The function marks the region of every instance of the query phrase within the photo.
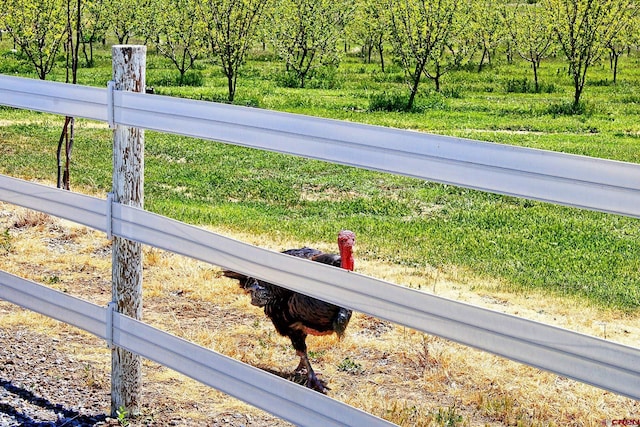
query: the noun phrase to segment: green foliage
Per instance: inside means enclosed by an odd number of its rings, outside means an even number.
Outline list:
[[[385,67],[383,53],[388,31],[388,24],[385,15],[385,8],[384,3],[376,0],[360,0],[355,3],[354,17],[349,23],[347,28],[348,34],[352,35],[354,39],[360,42],[363,49],[360,54],[366,62],[371,62],[372,58],[372,53],[375,48],[378,51],[381,69],[384,73]]]
[[[445,100],[446,97],[457,98],[462,96],[453,87],[444,93],[430,92],[425,96],[417,98],[415,102],[410,107],[408,106],[407,95],[400,92],[385,92],[372,94],[369,99],[369,111],[373,112],[377,111],[396,112],[422,113],[428,110],[447,110],[448,106]]]
[[[14,52],[8,51],[2,55],[2,59],[0,61],[0,73],[4,74],[29,75],[34,73],[34,69],[33,65],[28,62],[28,58],[21,52]]]
[[[506,81],[505,86],[505,91],[508,93],[552,93],[556,92],[556,88],[554,84],[538,84],[537,88],[535,83],[526,78],[513,78]]]
[[[439,408],[437,413],[434,414],[435,421],[437,422],[439,426],[446,427],[455,427],[464,421],[464,418],[459,414],[455,405],[448,408]]]
[[[298,81],[297,86],[286,87],[305,87],[310,76],[320,67],[337,66],[340,61],[339,40],[353,9],[353,0],[277,0],[267,17],[268,37],[285,64],[288,76],[294,75]]]
[[[287,88],[300,88],[301,83],[298,77],[294,72],[286,71],[280,71],[274,74],[274,78],[277,83],[280,87]]]
[[[56,64],[58,52],[66,36],[66,3],[62,0],[5,0],[6,15],[4,19],[4,24],[15,42],[33,66],[39,78],[44,80]]]
[[[372,94],[369,99],[369,111],[376,111],[399,112],[408,111],[407,98],[405,94],[398,92],[383,92]]]
[[[396,71],[390,70],[397,67],[388,66],[386,72],[379,72],[378,70],[374,71],[371,75],[371,79],[376,82],[381,83],[405,83],[405,77],[400,70]]]
[[[12,238],[12,237],[9,232],[9,229],[5,229],[3,233],[0,236],[0,255],[5,255],[11,253],[13,249]]]
[[[577,104],[570,102],[557,103],[553,104],[548,107],[547,111],[554,116],[563,115],[582,115],[586,114],[589,110],[588,105],[582,101]]]
[[[310,75],[306,87],[310,89],[329,89],[331,90],[340,89],[342,86],[341,76],[338,72],[337,67],[333,66],[317,67]]]
[[[166,0],[147,3],[142,12],[144,22],[141,26],[141,33],[147,38],[152,41],[154,46],[160,54],[170,60],[180,74],[178,85],[200,86],[201,84],[194,84],[187,75],[190,70],[194,69],[196,60],[205,54],[204,39],[205,28],[203,21],[198,19],[197,10],[199,3],[194,0]]]
[[[187,71],[183,76],[178,72],[163,72],[159,73],[153,72],[149,72],[147,78],[147,85],[152,86],[185,86],[200,87],[204,85],[204,78],[201,71]]]
[[[456,406],[444,408],[440,408],[436,411],[427,410],[426,408],[405,402],[401,402],[394,400],[391,404],[384,417],[386,419],[400,425],[410,425],[418,427],[430,427],[434,426],[445,427],[456,427],[466,425],[465,421],[463,416],[459,414]]]
[[[358,363],[353,361],[348,357],[339,363],[337,367],[338,371],[345,372],[355,375],[360,374],[364,371],[363,370],[362,365]]]
[[[107,15],[109,19],[111,32],[117,39],[119,44],[125,44],[129,43],[130,39],[141,35],[141,31],[144,27],[146,23],[144,14],[140,14],[140,11],[145,10],[145,0],[106,0],[107,4]]]
[[[120,406],[116,411],[117,420],[119,425],[123,427],[126,427],[130,425],[130,423],[128,419],[128,412],[124,406]]]
[[[240,67],[244,64],[246,54],[257,36],[259,21],[266,3],[264,0],[210,0],[202,2],[197,2],[197,10],[198,22],[203,23],[203,34],[204,44],[209,47],[214,57],[218,58],[222,67],[222,72],[227,77],[228,101],[234,101]]]
[[[519,93],[538,93],[542,91],[539,84],[539,70],[543,59],[554,52],[554,37],[551,17],[547,10],[534,3],[523,4],[517,3],[513,5],[508,5],[503,8],[502,12],[505,24],[508,30],[508,35],[511,47],[521,58],[530,63],[534,78],[533,91],[521,92]]]
[[[502,42],[506,34],[506,28],[504,20],[504,9],[508,7],[505,1],[498,0],[476,0],[463,11],[463,16],[469,14],[473,16],[467,23],[462,26],[463,30],[470,27],[473,28],[472,34],[466,39],[465,44],[470,44],[471,40],[480,39],[481,48],[482,52],[478,67],[478,71],[482,70],[485,63],[492,64],[492,55],[495,50]]]
[[[574,93],[573,102],[578,110],[582,92],[586,83],[588,69],[594,65],[600,58],[604,49],[612,40],[627,24],[632,15],[637,13],[636,0],[543,0],[543,5],[549,14],[551,25],[559,43],[560,48],[567,60],[570,74],[574,83]]]
[[[61,280],[59,276],[55,275],[50,275],[52,276],[48,276],[44,277],[43,281],[49,284],[53,285],[61,283]]]
[[[110,8],[110,3],[106,0],[83,0],[81,11],[81,27],[83,48],[82,50],[85,57],[86,67],[92,67],[96,64],[93,54],[94,50],[94,44],[106,39],[109,28],[112,23],[109,15],[112,11]]]
[[[446,98],[462,99],[464,96],[462,89],[458,86],[448,86],[443,89],[440,92],[441,95]]]
[[[301,80],[299,74],[291,70],[287,71],[280,71],[274,74],[274,78],[279,86],[285,88],[303,88],[302,84],[304,83],[305,87],[311,89],[336,89],[340,88],[342,83],[336,67],[332,66],[328,66],[324,67],[318,67],[309,72],[305,78],[304,82]]]
[[[467,33],[469,10],[465,8],[469,3],[453,0],[434,1],[430,0],[411,0],[407,1],[387,0],[387,11],[390,33],[390,37],[396,61],[402,68],[410,88],[410,92],[406,109],[411,110],[416,97],[421,79],[424,75],[434,79],[436,83],[436,90],[440,90],[440,78],[447,70],[460,65],[473,45],[466,38],[472,34]],[[445,55],[445,50],[452,53]]]

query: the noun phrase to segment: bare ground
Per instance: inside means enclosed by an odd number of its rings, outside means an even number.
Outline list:
[[[361,314],[356,313],[342,342],[333,337],[315,337],[308,340],[314,365],[331,387],[330,396],[406,426],[452,425],[461,426],[597,426],[611,419],[640,418],[640,402],[623,397]],[[90,426],[119,425],[117,420],[109,418],[110,352],[102,341],[79,330],[4,302],[0,304],[0,426]],[[218,268],[153,249],[145,248],[144,321],[197,343],[294,381],[298,380],[291,373],[298,362],[289,342],[277,335],[263,313],[254,307],[232,281],[221,277]],[[13,273],[104,306],[110,299],[110,244],[103,234],[6,204],[0,204],[0,269]],[[355,267],[361,272],[398,283],[409,283],[433,293],[636,346],[640,343],[639,317],[599,310],[572,300],[557,300],[537,295],[507,295],[494,291],[491,283],[470,283],[464,278],[446,277],[438,271],[415,271],[362,259]],[[129,425],[285,426],[289,424],[161,366],[145,360],[142,414]],[[277,250],[310,242],[258,242],[256,236],[233,236]]]

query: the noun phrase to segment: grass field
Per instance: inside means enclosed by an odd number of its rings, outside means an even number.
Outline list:
[[[308,245],[334,251],[336,231],[348,227],[358,234],[356,269],[363,273],[469,303],[637,346],[640,335],[640,233],[639,220],[551,205],[217,143],[146,132],[145,208],[275,250]],[[347,56],[338,70],[324,71],[306,89],[284,88],[282,67],[270,55],[256,50],[239,78],[238,104],[640,163],[640,54],[622,58],[620,80],[612,85],[607,65],[595,67],[586,91],[583,115],[563,114],[573,94],[561,60],[543,63],[541,81],[548,90],[538,94],[525,91],[531,79],[526,64],[498,62],[481,73],[463,69],[444,77],[442,94],[433,92],[425,80],[414,112],[379,111],[373,108],[392,104],[405,94],[400,70],[391,64],[383,74],[378,64],[365,64],[356,56]],[[330,382],[331,396],[404,426],[570,426],[598,426],[606,419],[637,418],[639,402],[357,313],[343,342],[327,336],[309,339],[313,362]],[[290,346],[238,288],[213,267],[145,247],[145,321],[204,346],[286,377],[297,362]],[[109,301],[110,269],[109,242],[100,233],[0,203],[0,267],[102,305]],[[155,364],[145,361],[145,416],[160,422],[180,418],[202,424],[235,411],[254,416],[252,425],[286,425]],[[56,180],[55,150],[62,124],[61,117],[0,107],[0,173],[51,184]],[[79,345],[89,339],[73,329],[1,302],[3,329],[28,327],[44,337],[56,337],[54,345],[87,367],[89,387],[108,389],[109,352],[101,344]],[[105,124],[78,120],[71,174],[72,190],[104,196],[111,186],[111,133]],[[192,78],[199,85],[179,87],[170,84],[176,77],[166,61],[149,52],[147,79],[157,93],[209,100],[225,99],[226,82],[216,66],[204,60]],[[111,74],[109,52],[98,50],[96,67],[79,71],[79,83],[104,87]],[[28,67],[5,44],[0,44],[0,73],[29,75]],[[51,79],[64,80],[63,70],[57,69]]]
[[[519,293],[533,290],[580,298],[598,306],[635,312],[640,306],[640,231],[637,220],[539,203],[239,147],[150,132],[146,132],[146,208],[188,222],[306,243],[332,241],[336,229],[351,228],[359,234],[359,257],[421,268],[435,268],[444,275],[455,275],[458,280],[490,279],[499,289]],[[311,80],[308,89],[282,87],[283,67],[268,54],[257,50],[243,69],[239,81],[237,103],[259,107],[559,151],[640,163],[640,55],[636,52],[623,58],[618,82],[613,85],[607,64],[593,68],[585,94],[585,112],[579,115],[561,114],[571,99],[572,89],[561,59],[543,63],[540,81],[549,93],[526,93],[532,81],[525,62],[507,64],[504,60],[480,73],[473,70],[460,70],[445,76],[442,93],[433,92],[430,81],[425,81],[414,112],[374,111],[372,106],[389,105],[406,94],[401,71],[391,63],[383,74],[378,64],[366,64],[354,55],[347,56],[338,70],[325,71]],[[55,150],[62,118],[38,113],[2,108],[0,112],[1,174],[55,182]],[[79,121],[72,170],[73,187],[104,194],[110,189],[111,167],[110,132],[102,125]],[[160,94],[218,101],[226,97],[226,81],[216,66],[205,60],[193,73],[197,86],[170,86],[177,76],[167,61],[149,52],[147,82]],[[79,69],[79,83],[104,87],[111,74],[109,50],[97,51],[97,67]],[[28,75],[28,66],[5,45],[1,46],[0,73]],[[64,80],[63,70],[58,68],[50,79]]]

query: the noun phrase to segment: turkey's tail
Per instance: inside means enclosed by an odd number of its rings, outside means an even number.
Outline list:
[[[241,281],[246,279],[247,277],[246,275],[229,270],[222,270],[223,276]]]
[[[228,270],[224,270],[223,275],[232,279],[238,280],[240,288],[251,295],[251,304],[260,307],[264,307],[267,303],[271,295],[270,291],[265,284],[254,278],[243,274]]]
[[[333,328],[339,338],[342,338],[350,320],[352,313],[352,311],[344,308],[340,308],[336,316],[333,321]]]

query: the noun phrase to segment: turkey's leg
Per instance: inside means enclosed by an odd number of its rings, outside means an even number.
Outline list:
[[[306,343],[306,334],[300,331],[295,334],[290,334],[290,338],[298,356],[300,357],[300,361],[296,371],[301,373],[302,371],[306,370],[307,380],[307,387],[325,394],[329,389],[323,381],[317,378],[308,358]]]
[[[297,354],[300,358],[300,362],[297,368],[296,367],[296,372],[301,372],[306,369],[307,379],[307,387],[315,390],[325,394],[330,390],[322,380],[318,379],[311,365],[306,352],[301,351],[297,351]]]

